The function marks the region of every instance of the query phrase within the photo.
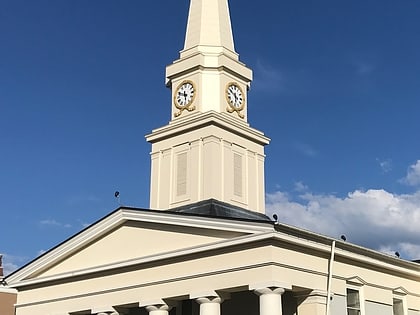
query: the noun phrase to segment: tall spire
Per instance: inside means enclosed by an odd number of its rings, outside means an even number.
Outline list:
[[[150,207],[156,209],[169,209],[206,200],[213,199],[258,212],[264,213],[264,147],[270,140],[261,132],[250,127],[247,121],[248,91],[252,78],[252,70],[246,67],[239,59],[239,55],[235,52],[228,4],[228,0],[190,0],[189,14],[184,47],[178,59],[166,67],[166,86],[171,89],[171,120],[168,125],[154,130],[146,138],[152,145]]]
[[[195,48],[202,52],[207,47],[223,47],[233,52],[234,50],[234,44],[231,25],[228,3],[228,0],[191,0],[185,42],[184,51]]]
[[[239,118],[243,121],[247,122],[247,112],[246,95],[252,80],[252,70],[246,67],[239,59],[239,54],[235,51],[231,23],[228,0],[190,0],[189,12],[184,47],[180,53],[180,57],[171,64],[166,67],[166,84],[172,91],[173,104],[172,109],[172,120],[184,117],[197,112],[215,111],[220,113],[225,112],[230,113],[235,118]],[[235,106],[226,102],[226,96],[232,102],[236,102]],[[231,89],[228,96],[227,88]],[[227,83],[231,83],[228,88]]]

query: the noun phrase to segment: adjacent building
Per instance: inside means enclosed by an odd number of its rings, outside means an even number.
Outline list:
[[[6,286],[6,285],[4,281],[4,277],[2,261],[2,256],[0,253],[0,314],[3,315],[14,315],[14,308],[17,298],[17,291]]]

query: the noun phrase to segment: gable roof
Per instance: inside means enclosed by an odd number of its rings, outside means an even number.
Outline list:
[[[317,252],[321,255],[328,256],[334,242],[336,259],[349,263],[379,268],[401,276],[420,277],[420,266],[415,263],[395,258],[385,254],[295,227],[270,221],[268,217],[258,215],[256,219],[248,219],[249,211],[212,200],[166,211],[160,211],[127,207],[121,207],[50,250],[8,276],[6,280],[10,287],[18,288],[29,285],[91,274],[101,272],[109,272],[114,269],[137,266],[147,263],[161,263],[170,259],[187,259],[194,254],[212,255],[214,251],[252,244],[257,247],[263,241],[276,246],[291,248],[304,252]]]
[[[273,223],[264,215],[254,215],[249,211],[212,200],[178,208],[168,211],[160,211],[128,207],[121,207],[86,228],[35,259],[11,274],[6,279],[8,284],[16,287],[20,285],[66,276],[119,267],[137,262],[155,260],[187,253],[199,249],[204,250],[209,246],[215,246],[219,243],[231,239],[249,235],[273,232]],[[119,244],[122,240],[126,240],[123,245]]]

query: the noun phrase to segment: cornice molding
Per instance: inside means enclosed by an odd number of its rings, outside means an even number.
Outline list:
[[[285,235],[289,235],[307,240],[307,241],[326,245],[329,254],[331,250],[331,244],[334,240],[336,242],[335,253],[335,260],[342,259],[346,261],[350,259],[356,262],[364,264],[366,267],[371,266],[382,268],[396,272],[418,277],[420,281],[420,264],[413,262],[397,258],[387,254],[354,244],[335,239],[318,233],[281,223],[277,223],[275,226],[275,230]]]
[[[232,117],[225,113],[220,113],[212,111],[201,113],[198,112],[181,119],[179,119],[172,121],[166,126],[153,130],[151,134],[146,135],[146,140],[151,143],[172,137],[178,134],[186,132],[210,125],[214,125],[229,131],[263,145],[267,145],[270,141],[270,139],[264,135],[264,133],[255,129],[250,127],[249,124],[243,121]]]

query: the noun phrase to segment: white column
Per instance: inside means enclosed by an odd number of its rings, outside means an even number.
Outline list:
[[[200,305],[200,315],[220,315],[220,305],[222,302],[222,298],[218,296],[208,296],[206,297],[202,297],[196,298],[196,302]]]
[[[152,305],[148,305],[144,308],[148,311],[149,315],[168,315],[169,311],[171,307],[166,304],[156,304]]]
[[[229,298],[229,294],[225,294],[221,295],[215,291],[212,290],[208,291],[194,294],[190,294],[190,299],[194,299],[199,304],[200,308],[200,315],[221,315],[221,303],[225,300],[223,299]]]
[[[281,300],[282,295],[285,291],[285,289],[280,287],[266,287],[262,288],[254,289],[254,293],[259,296],[260,304],[260,315],[282,315],[282,298]]]

